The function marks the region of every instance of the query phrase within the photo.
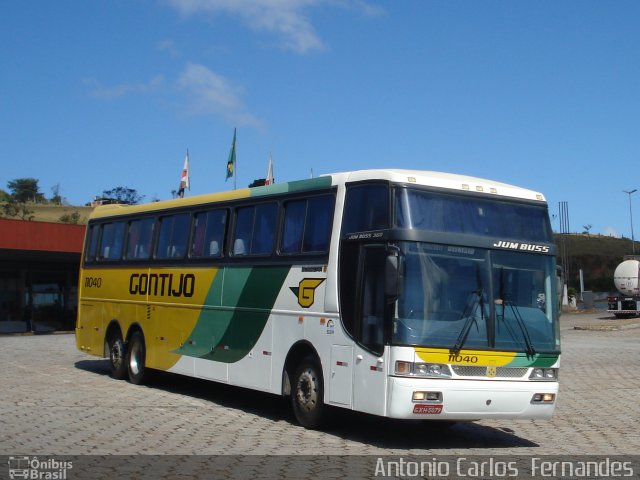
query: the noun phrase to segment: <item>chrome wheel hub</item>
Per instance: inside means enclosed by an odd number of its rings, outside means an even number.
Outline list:
[[[116,340],[112,346],[110,352],[110,359],[113,366],[116,369],[120,368],[123,362],[124,353],[123,350],[123,346],[120,341]]]
[[[305,410],[310,411],[316,406],[318,399],[318,381],[317,377],[312,369],[305,369],[300,376],[296,388],[296,396],[299,406]]]

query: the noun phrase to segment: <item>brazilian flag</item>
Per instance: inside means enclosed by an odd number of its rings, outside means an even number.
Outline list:
[[[225,181],[234,175],[235,171],[236,155],[236,130],[234,127],[234,134],[230,152],[229,155],[227,165],[227,170],[226,177]]]

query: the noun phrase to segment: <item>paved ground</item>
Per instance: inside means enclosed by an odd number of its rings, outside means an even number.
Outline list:
[[[334,426],[326,432],[309,431],[296,425],[288,406],[279,398],[238,388],[163,374],[147,386],[138,386],[109,378],[107,361],[87,356],[75,349],[74,336],[69,334],[0,337],[0,455],[171,454],[380,455],[514,455],[583,454],[596,455],[635,454],[640,451],[640,435],[637,425],[640,414],[640,320],[622,321],[607,319],[605,313],[563,315],[562,323],[563,355],[561,373],[561,394],[555,417],[549,421],[484,421],[460,425],[441,431],[423,423],[406,423],[336,411]],[[576,326],[590,329],[577,331]]]

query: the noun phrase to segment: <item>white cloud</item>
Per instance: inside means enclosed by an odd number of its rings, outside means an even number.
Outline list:
[[[83,82],[91,88],[90,94],[95,97],[105,99],[119,98],[131,93],[151,93],[157,91],[162,88],[165,84],[164,76],[158,75],[151,78],[148,82],[140,83],[127,83],[111,86],[105,86],[100,82],[93,78],[85,79]]]
[[[169,54],[172,58],[176,58],[179,56],[179,52],[175,45],[173,41],[169,39],[165,39],[165,40],[159,42],[157,45],[158,50],[168,52]]]
[[[84,83],[88,86],[90,95],[98,99],[107,100],[117,99],[128,95],[157,93],[166,94],[175,93],[176,89],[186,94],[186,101],[181,104],[186,105],[187,113],[193,115],[215,115],[221,117],[234,126],[247,126],[261,128],[265,125],[262,120],[247,111],[242,99],[243,89],[229,82],[226,78],[202,65],[196,64],[188,64],[179,75],[176,81],[169,84],[163,75],[157,75],[147,82],[139,83],[126,83],[110,86],[106,86],[95,78],[83,79]]]
[[[356,9],[366,15],[375,15],[381,13],[381,8],[370,4],[362,0],[165,0],[183,15],[188,16],[203,12],[215,15],[224,14],[240,17],[243,23],[252,30],[278,34],[283,38],[285,47],[299,53],[324,49],[324,44],[312,25],[307,12],[309,8],[325,4]]]
[[[380,6],[371,4],[363,0],[333,0],[333,2],[344,8],[356,10],[363,14],[367,16],[376,16],[384,14],[385,10]]]
[[[235,126],[246,126],[261,127],[263,122],[253,115],[247,112],[241,98],[242,89],[233,85],[224,77],[202,65],[189,63],[178,79],[178,87],[187,92],[190,98],[190,114],[213,114],[220,115]]]

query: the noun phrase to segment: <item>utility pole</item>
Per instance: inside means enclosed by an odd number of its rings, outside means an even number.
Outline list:
[[[629,198],[629,206],[630,214],[631,228],[632,250],[632,254],[635,255],[635,242],[634,235],[633,220],[632,211],[631,194],[637,192],[637,189],[634,189],[630,191],[623,191],[623,192],[628,194]]]
[[[569,265],[569,254],[567,251],[567,245],[566,238],[570,232],[568,202],[562,200],[559,204],[560,236],[562,269],[563,275],[563,305],[569,305],[568,290],[568,286],[570,278]]]

